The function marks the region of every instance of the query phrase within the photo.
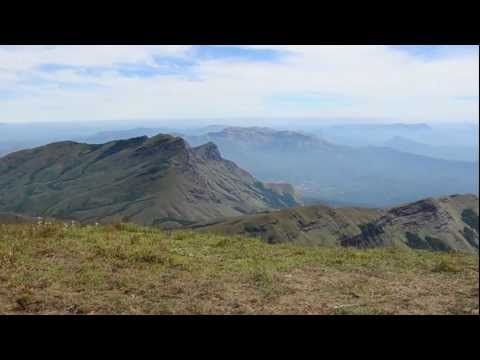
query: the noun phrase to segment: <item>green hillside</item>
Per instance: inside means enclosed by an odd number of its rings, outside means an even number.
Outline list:
[[[281,191],[263,184],[232,162],[222,158],[215,144],[208,143],[193,149],[181,138],[160,134],[150,138],[144,137],[115,141],[104,144],[84,144],[69,141],[51,144],[33,149],[16,152],[0,158],[0,211],[64,219],[72,219],[84,222],[130,222],[148,225],[164,225],[175,226],[222,217],[240,215],[273,208],[283,208],[298,204],[291,193]]]
[[[238,217],[217,222],[192,225],[193,230],[201,232],[210,232],[228,235],[236,234],[260,237],[268,243],[284,243],[289,242],[299,244],[322,245],[340,245],[339,240],[344,237],[351,237],[361,233],[360,226],[380,218],[382,212],[379,210],[355,208],[342,208],[334,209],[326,206],[316,205],[318,206],[299,207],[292,209]]]
[[[257,239],[239,236],[224,236],[180,230],[168,232],[126,224],[101,226],[68,226],[64,224],[19,224],[13,225],[0,225],[0,314],[478,314],[478,256],[456,253],[446,253],[394,248],[358,249],[334,247],[308,247],[291,244],[269,245]]]
[[[200,224],[191,226],[197,231],[210,232],[227,235],[232,234],[239,234],[259,237],[269,243],[289,243],[320,245],[336,245],[362,247],[391,246],[407,247],[421,249],[450,251],[477,252],[479,247],[478,226],[478,197],[474,195],[455,195],[436,199],[430,198],[390,209],[378,210],[363,208],[332,208],[320,205],[296,208],[238,217],[217,222]]]

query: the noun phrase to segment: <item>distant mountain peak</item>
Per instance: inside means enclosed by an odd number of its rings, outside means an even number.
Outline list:
[[[198,138],[217,142],[222,140],[229,141],[233,141],[254,146],[279,146],[293,149],[298,148],[304,148],[312,146],[332,146],[332,144],[325,140],[314,135],[312,135],[301,132],[289,130],[279,130],[266,127],[229,127],[217,132],[211,132],[202,137]],[[199,140],[194,138],[193,138],[193,140]]]

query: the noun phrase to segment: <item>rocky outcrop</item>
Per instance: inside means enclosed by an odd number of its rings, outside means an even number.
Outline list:
[[[344,238],[341,243],[345,246],[368,247],[379,245],[406,245],[411,248],[444,251],[455,251],[478,252],[478,229],[475,229],[475,218],[478,225],[478,198],[474,195],[455,195],[436,199],[430,198],[388,210],[377,220],[369,224],[363,225],[361,233],[353,237]],[[465,221],[466,217],[470,220]]]

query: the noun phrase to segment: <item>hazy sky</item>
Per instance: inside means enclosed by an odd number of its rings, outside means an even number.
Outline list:
[[[479,46],[0,46],[0,122],[84,121],[95,120],[194,118],[208,119],[264,117],[350,118],[412,122],[458,121],[478,123],[479,109]]]

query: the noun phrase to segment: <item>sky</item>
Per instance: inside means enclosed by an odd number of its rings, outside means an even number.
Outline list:
[[[171,46],[38,46],[0,46],[0,123],[94,121],[140,119],[150,120],[165,119],[212,119],[212,123],[224,118],[304,118],[313,121],[336,118],[358,119],[358,121],[433,122],[468,122],[478,124],[479,114],[479,46],[333,46],[293,45]]]

